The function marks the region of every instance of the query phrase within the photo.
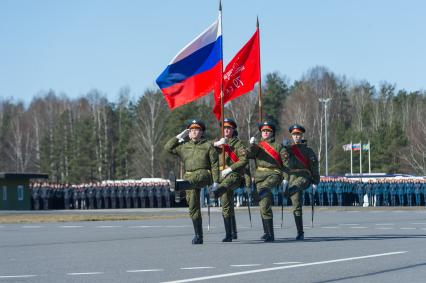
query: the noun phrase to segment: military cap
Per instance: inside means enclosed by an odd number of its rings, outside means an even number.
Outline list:
[[[305,128],[302,126],[298,124],[295,124],[289,127],[289,131],[291,134],[296,133],[305,133]]]
[[[203,131],[205,131],[205,127],[206,129],[204,122],[200,120],[196,119],[192,119],[187,122],[187,129],[198,128],[202,130]]]
[[[275,126],[273,122],[265,121],[263,122],[258,124],[259,131],[261,131],[265,129],[269,129],[270,131],[275,132]]]
[[[224,118],[224,127],[231,127],[235,129],[237,128],[237,124],[236,123],[233,119],[229,118]]]

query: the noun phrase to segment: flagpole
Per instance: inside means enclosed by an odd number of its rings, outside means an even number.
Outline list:
[[[360,175],[362,175],[362,143],[360,140]]]
[[[258,40],[259,52],[258,56],[259,60],[259,81],[258,96],[259,114],[259,122],[261,122],[263,121],[263,117],[262,100],[262,93],[261,74],[261,69],[260,50],[260,36],[259,19],[257,15],[257,23],[256,25],[258,33]]]
[[[368,142],[368,153],[369,167],[369,172],[371,175],[371,157],[370,153],[371,149],[370,148],[370,139]]]
[[[223,96],[224,98],[223,89],[223,68],[224,70],[223,63],[223,38],[222,19],[222,7],[221,0],[219,2],[220,26],[222,39],[221,50],[221,59],[222,57],[221,64],[221,91],[220,95],[221,113],[221,137],[224,138],[224,109]],[[221,157],[222,159],[223,169],[225,169],[225,151],[223,146],[222,148],[222,152]]]
[[[350,158],[351,160],[350,165],[351,167],[350,166],[351,170],[351,175],[353,175],[353,144],[351,140],[350,147]]]

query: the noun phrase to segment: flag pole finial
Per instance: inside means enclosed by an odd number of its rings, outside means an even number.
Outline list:
[[[222,7],[221,0],[219,0],[219,11],[222,12]]]
[[[259,28],[259,17],[257,15],[257,18],[256,27]]]

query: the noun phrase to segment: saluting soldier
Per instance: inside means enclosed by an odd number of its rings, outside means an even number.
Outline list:
[[[250,144],[248,150],[248,157],[251,159],[255,159],[256,164],[256,168],[254,177],[254,181],[259,197],[260,212],[264,230],[264,235],[260,238],[266,242],[274,242],[273,214],[272,209],[272,189],[279,186],[282,182],[283,162],[284,149],[282,144],[275,142],[275,125],[271,122],[266,121],[259,124],[258,128],[261,133],[261,139],[258,144],[254,136],[250,138]]]
[[[204,135],[206,129],[205,125],[202,121],[194,119],[187,123],[186,129],[176,136],[171,139],[166,143],[165,148],[169,153],[179,156],[183,162],[185,173],[183,177],[183,181],[177,181],[173,172],[171,172],[169,177],[170,181],[170,187],[172,191],[186,190],[186,198],[189,208],[189,214],[194,226],[195,235],[191,244],[203,244],[203,233],[200,200],[200,190],[205,186],[212,185],[216,187],[219,180],[219,175],[218,154],[214,147],[212,142],[207,140]]]
[[[291,198],[294,218],[297,230],[297,235],[296,240],[304,240],[303,220],[302,205],[301,200],[302,192],[312,184],[317,185],[319,184],[320,180],[318,160],[313,150],[307,145],[307,141],[303,139],[303,135],[305,132],[305,127],[295,124],[289,127],[289,129],[292,139],[291,143],[287,143],[285,149],[284,166],[287,170],[284,174],[285,182],[288,182],[288,188],[284,193]]]
[[[225,152],[225,162],[223,165],[223,158],[219,157],[219,161],[221,173],[221,180],[217,187],[212,187],[210,194],[210,198],[219,198],[222,205],[222,212],[226,235],[222,242],[232,242],[232,239],[237,239],[237,233],[234,206],[234,190],[245,185],[245,180],[244,176],[248,162],[247,157],[247,148],[238,137],[237,126],[236,122],[232,119],[226,117],[224,120],[224,138],[222,138],[213,144],[217,149],[222,148]]]

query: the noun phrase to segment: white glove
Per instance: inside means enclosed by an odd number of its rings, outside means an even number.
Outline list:
[[[181,133],[176,136],[176,138],[180,141],[178,142],[182,142],[183,141],[185,137],[187,137],[189,133],[189,129],[185,129],[185,130],[181,132]]]
[[[233,171],[229,166],[228,168],[226,168],[223,170],[222,170],[221,174],[222,178],[225,178],[227,175]]]
[[[251,137],[249,142],[251,143],[249,144],[253,144],[256,143],[256,138],[255,137]]]
[[[284,179],[282,182],[282,184],[284,191],[285,191],[288,186],[288,181]]]
[[[222,138],[218,141],[214,142],[214,146],[216,147],[220,147],[221,145],[226,144],[226,139],[224,138]]]
[[[218,188],[219,184],[215,182],[212,184],[212,189],[215,190]]]
[[[317,188],[317,185],[313,184],[312,185],[313,192],[314,194]]]

